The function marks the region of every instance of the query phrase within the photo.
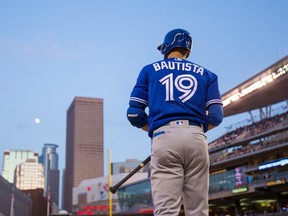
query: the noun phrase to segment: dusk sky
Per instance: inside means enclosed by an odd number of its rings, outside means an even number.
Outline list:
[[[180,1],[162,0],[154,1],[150,0],[142,1],[129,0],[123,1],[101,0],[17,1],[1,1],[0,6],[0,121],[0,166],[2,171],[3,150],[26,149],[41,153],[44,143],[51,143],[59,145],[58,152],[60,159],[59,167],[61,172],[65,165],[66,123],[66,112],[75,96],[104,98],[104,141],[105,165],[107,162],[107,152],[110,148],[112,162],[119,162],[134,158],[144,160],[150,153],[150,140],[147,133],[131,126],[126,118],[129,96],[142,66],[164,58],[156,48],[161,44],[166,33],[175,28],[184,28],[193,35],[193,51],[188,59],[209,69],[218,75],[220,90],[222,94],[273,64],[288,54],[288,40],[287,15],[288,1],[282,0],[275,1],[261,0],[222,0],[216,1],[210,0],[200,1],[188,0]],[[227,126],[244,120],[249,114],[244,114],[225,118],[221,126],[208,132],[206,137],[211,141],[224,134]]]

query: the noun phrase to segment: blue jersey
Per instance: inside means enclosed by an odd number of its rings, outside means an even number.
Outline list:
[[[206,111],[209,105],[215,103],[222,104],[222,101],[218,86],[218,79],[216,74],[199,65],[184,59],[173,58],[169,58],[148,65],[143,68],[138,76],[136,84],[133,89],[130,98],[130,102],[135,103],[139,103],[143,106],[149,108],[148,126],[149,130],[147,134],[151,137],[154,130],[167,123],[174,120],[189,120],[203,125],[205,131],[207,131],[208,125]]]

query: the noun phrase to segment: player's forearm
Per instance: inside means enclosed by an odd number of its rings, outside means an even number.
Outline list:
[[[223,118],[223,109],[221,104],[213,104],[208,107],[207,123],[208,121],[208,130],[210,130],[216,127],[222,122]]]

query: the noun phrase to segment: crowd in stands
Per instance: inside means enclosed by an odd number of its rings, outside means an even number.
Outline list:
[[[225,134],[219,138],[209,143],[209,150],[212,149],[219,147],[237,140],[252,136],[271,129],[277,127],[282,127],[288,125],[288,113],[286,110],[286,112],[282,114],[276,115],[274,117],[265,119],[242,127],[237,128],[234,130]]]
[[[243,155],[264,149],[272,146],[281,144],[285,142],[288,142],[288,130],[281,132],[268,137],[264,140],[258,140],[252,144],[248,143],[246,143],[240,146],[232,147],[228,149],[222,150],[222,151],[210,154],[210,159],[211,163],[219,161],[226,160],[230,158],[239,156]]]

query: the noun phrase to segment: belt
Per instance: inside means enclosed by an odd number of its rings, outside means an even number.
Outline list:
[[[197,122],[196,122],[189,120],[174,120],[176,121],[171,121],[167,123],[164,125],[162,126],[173,126],[173,125],[175,126],[184,125],[182,126],[187,125],[192,125],[197,126],[203,128],[203,125]]]

